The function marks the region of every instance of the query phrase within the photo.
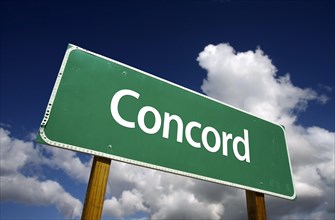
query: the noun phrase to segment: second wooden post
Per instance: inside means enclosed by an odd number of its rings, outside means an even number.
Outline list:
[[[265,220],[267,219],[266,214],[265,202],[264,198],[264,195],[265,194],[252,191],[246,190],[246,199],[247,203],[248,219],[251,220]]]

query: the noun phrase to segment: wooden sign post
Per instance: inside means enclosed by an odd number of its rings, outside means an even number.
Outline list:
[[[265,204],[264,195],[265,194],[252,191],[246,190],[247,212],[248,210],[248,220],[266,220],[266,211]]]
[[[111,159],[95,156],[94,157],[90,177],[87,189],[86,196],[81,220],[101,219],[102,212],[107,183],[110,167]]]

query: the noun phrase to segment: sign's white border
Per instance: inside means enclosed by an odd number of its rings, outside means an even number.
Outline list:
[[[235,187],[247,190],[253,191],[270,195],[278,197],[292,200],[296,198],[296,193],[293,178],[291,164],[290,160],[289,153],[286,142],[286,135],[284,130],[282,126],[273,122],[266,120],[230,105],[217,100],[168,81],[130,66],[106,57],[84,49],[74,45],[70,44],[66,52],[58,75],[46,109],[46,111],[39,130],[40,135],[43,140],[48,144],[53,146],[76,151],[90,154],[98,156],[104,157],[123,162],[141,166],[185,176],[203,180]],[[185,172],[151,164],[129,159],[104,153],[72,145],[51,140],[46,136],[44,129],[48,121],[56,95],[59,86],[63,75],[66,64],[70,54],[73,50],[79,50],[101,58],[114,63],[118,64],[136,71],[148,76],[180,88],[187,91],[211,100],[218,103],[225,105],[237,110],[245,113],[252,116],[268,122],[280,127],[283,131],[285,136],[285,144],[287,153],[294,192],[292,196],[283,195],[269,191],[263,190],[225,181]]]

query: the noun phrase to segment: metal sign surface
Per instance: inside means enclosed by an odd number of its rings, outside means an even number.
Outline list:
[[[214,182],[228,185],[289,199],[295,199],[295,191],[292,178],[290,162],[285,139],[285,132],[281,126],[257,117],[238,109],[121,63],[75,46],[70,44],[67,50],[42,122],[37,140],[40,143],[105,157],[120,161]]]

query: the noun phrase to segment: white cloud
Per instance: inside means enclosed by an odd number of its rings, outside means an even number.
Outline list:
[[[60,184],[54,181],[49,180],[45,181],[41,181],[36,178],[31,177],[27,177],[20,174],[8,176],[1,176],[0,179],[1,187],[0,192],[1,190],[0,200],[13,201],[34,205],[55,205],[60,212],[67,218],[77,217],[81,216],[82,205],[80,201],[71,196],[68,192],[66,192]]]
[[[193,219],[220,219],[224,211],[224,207],[221,203],[221,199],[210,199],[202,194],[197,195],[196,191],[201,189],[205,193],[207,186],[205,182],[154,170],[113,161],[111,165],[107,195],[112,199],[105,199],[104,216],[115,217],[129,217],[138,211],[147,213],[153,219],[174,219],[178,218]],[[212,186],[217,186],[223,191],[223,186],[212,184]],[[126,202],[125,198],[126,194],[131,199]],[[139,206],[132,206],[136,200]],[[216,192],[216,194],[223,194]]]
[[[159,210],[152,215],[152,219],[221,219],[222,213],[223,215],[224,208],[222,204],[212,204],[204,202],[199,201],[192,192],[185,191],[184,188],[180,190],[175,190],[169,194],[163,195],[161,197],[158,204]]]
[[[45,149],[49,154],[50,152],[50,158],[47,163],[51,167],[63,170],[70,177],[75,180],[78,180],[82,182],[87,183],[89,178],[93,157],[91,157],[91,158],[88,162],[84,163],[80,160],[75,152],[58,148],[54,147],[46,147]]]
[[[0,167],[1,175],[8,175],[16,173],[28,162],[40,162],[38,149],[34,148],[33,143],[31,142],[25,142],[21,140],[16,139],[12,139],[9,135],[9,131],[0,128],[0,139],[1,143],[0,154]]]
[[[37,169],[42,167],[44,165],[56,164],[56,162],[60,164],[66,164],[61,166],[67,173],[67,164],[78,166],[72,166],[73,169],[83,170],[78,168],[82,167],[84,165],[78,165],[78,158],[74,157],[70,152],[71,157],[63,157],[63,160],[58,159],[56,160],[50,159],[43,154],[43,148],[39,146],[34,145],[33,142],[25,141],[10,137],[10,132],[0,127],[0,186],[0,197],[1,201],[11,201],[35,205],[45,206],[48,205],[55,205],[58,210],[67,218],[81,217],[82,204],[80,201],[64,190],[64,189],[58,182],[51,180],[41,180],[32,172],[32,176],[25,175],[23,171],[28,167]],[[54,153],[50,155],[54,158],[60,158],[56,155],[63,154],[58,152],[58,154]],[[76,170],[71,171],[76,172]]]
[[[316,92],[310,89],[302,89],[293,85],[290,79],[290,75],[286,74],[285,76],[277,77],[276,73],[277,69],[272,63],[269,57],[259,48],[254,51],[241,52],[237,52],[228,44],[220,44],[218,45],[208,45],[199,55],[197,59],[201,67],[207,70],[208,74],[202,85],[202,90],[209,96],[219,100],[223,101],[236,107],[244,109],[254,114],[273,121],[291,123],[295,121],[296,117],[296,111],[302,111],[306,109],[308,100],[324,100],[323,96],[318,96]]]
[[[104,205],[104,214],[114,217],[127,217],[139,211],[145,212],[149,211],[147,207],[145,207],[143,199],[143,197],[137,190],[134,190],[130,191],[123,191],[120,199],[116,199],[115,197],[112,197],[112,199],[105,200]]]

